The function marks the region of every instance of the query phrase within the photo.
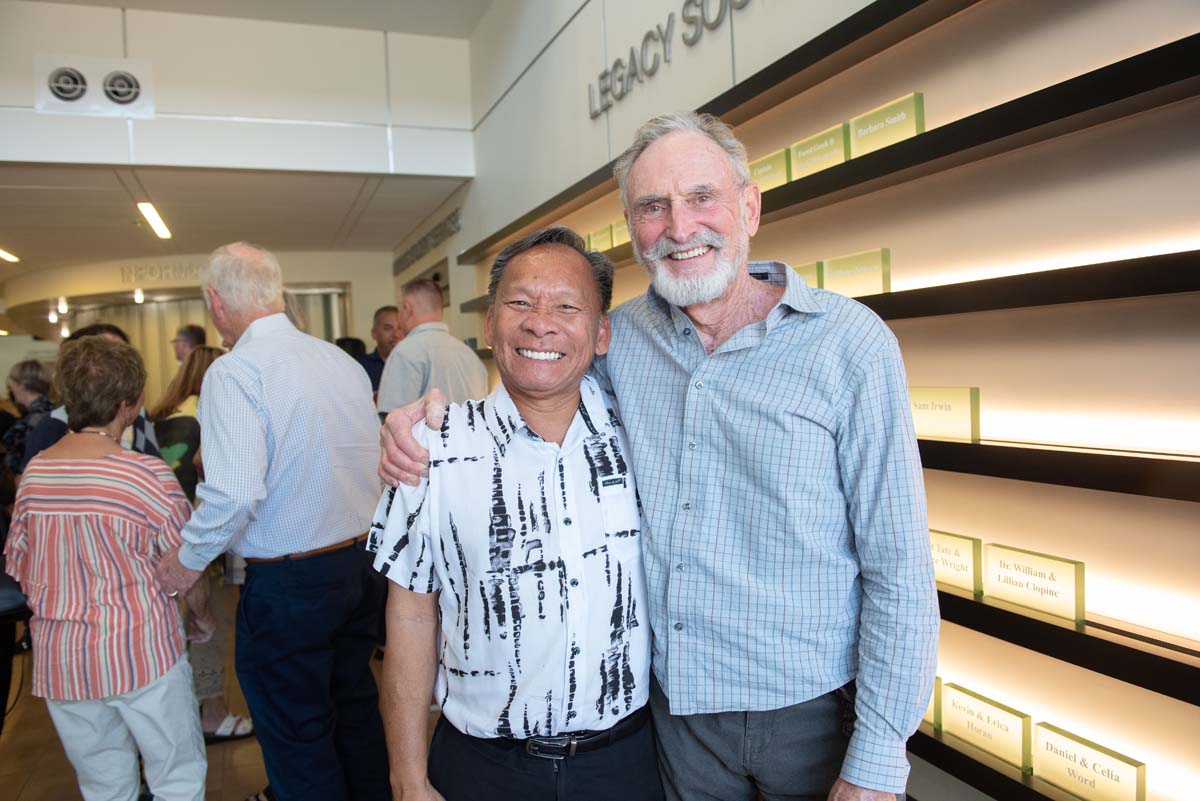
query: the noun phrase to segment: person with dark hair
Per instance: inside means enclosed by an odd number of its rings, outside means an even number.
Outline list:
[[[177,362],[182,364],[188,355],[193,349],[206,345],[206,333],[204,328],[198,325],[190,324],[180,327],[171,341]]]
[[[19,581],[29,597],[34,656],[33,695],[43,697],[86,800],[136,797],[139,785],[139,752],[151,792],[162,801],[202,801],[205,795],[206,756],[177,602],[155,581],[155,564],[178,544],[191,507],[172,473],[160,459],[128,451],[119,444],[120,435],[142,408],[146,372],[140,356],[130,345],[99,336],[86,336],[63,345],[56,380],[70,419],[70,434],[29,462],[18,491],[6,550],[6,571]],[[205,585],[188,592],[193,636],[202,640],[212,634]]]
[[[370,334],[376,345],[375,350],[359,358],[359,362],[367,373],[371,381],[373,391],[378,391],[385,364],[395,346],[400,340],[402,336],[400,328],[400,312],[396,305],[385,305],[375,311]]]
[[[357,361],[362,357],[366,355],[366,345],[361,339],[354,337],[340,337],[335,340],[334,344],[345,352]]]
[[[14,474],[22,472],[25,462],[26,437],[52,412],[54,406],[49,396],[51,381],[51,373],[44,363],[31,359],[17,363],[10,371],[7,384],[10,397],[23,415],[3,434],[2,441],[5,451],[4,459],[7,466]]]
[[[68,432],[68,415],[65,406],[61,405],[52,410],[27,436],[23,460],[23,464],[28,462],[33,456],[51,446]],[[161,458],[151,421],[143,408],[132,422],[130,447],[134,451]],[[64,340],[64,344],[90,336],[98,336],[127,344],[131,341],[122,329],[109,323],[95,323],[83,327],[73,332]]]
[[[414,401],[432,388],[438,388],[450,402],[458,402],[480,398],[487,394],[487,370],[473,350],[451,335],[443,319],[444,295],[437,283],[429,279],[418,279],[405,284],[400,307],[400,322],[404,337],[389,355],[381,377],[377,399],[377,407],[380,414]]]
[[[650,640],[642,615],[646,602],[640,543],[640,513],[628,446],[612,400],[587,373],[595,357],[608,349],[613,266],[603,253],[589,252],[579,236],[565,227],[536,232],[504,248],[492,266],[486,327],[501,379],[487,399],[450,404],[441,430],[418,425],[413,434],[433,453],[427,481],[384,492],[371,529],[377,569],[390,579],[387,650],[383,671],[384,704],[394,797],[422,801],[549,801],[553,799],[658,801],[662,798],[648,708]],[[427,739],[429,698],[436,693],[443,711],[430,745]]]

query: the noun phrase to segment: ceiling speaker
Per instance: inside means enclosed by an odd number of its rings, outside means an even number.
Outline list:
[[[149,62],[142,61],[40,53],[35,56],[35,111],[46,113],[117,117],[152,118],[155,114],[152,73]]]

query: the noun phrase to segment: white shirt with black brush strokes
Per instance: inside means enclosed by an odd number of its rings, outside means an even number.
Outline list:
[[[450,724],[472,736],[519,738],[606,729],[645,704],[648,693],[650,637],[640,545],[641,515],[624,432],[612,402],[589,376],[581,382],[581,403],[561,446],[545,441],[527,427],[503,384],[484,400],[450,405],[440,432],[418,424],[413,433],[431,454],[429,477],[418,486],[384,491],[371,528],[370,547],[377,552],[375,567],[402,588],[421,593],[440,591],[441,649],[435,693]]]

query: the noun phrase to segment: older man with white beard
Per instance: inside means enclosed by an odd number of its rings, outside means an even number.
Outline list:
[[[761,192],[750,180],[745,151],[726,124],[708,115],[677,112],[646,122],[614,167],[636,254],[651,276],[652,288],[613,312],[610,353],[597,364],[616,392],[629,439],[644,511],[643,545],[653,641],[651,704],[659,743],[659,765],[668,799],[884,801],[903,794],[907,776],[906,744],[930,698],[936,657],[938,619],[921,469],[909,409],[903,365],[895,338],[877,316],[849,298],[809,287],[782,262],[749,262],[749,239],[758,231]],[[413,405],[390,416],[384,435],[384,476],[412,483],[427,457],[406,433],[425,407]]]

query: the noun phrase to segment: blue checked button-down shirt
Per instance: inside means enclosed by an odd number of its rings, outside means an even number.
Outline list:
[[[653,638],[653,669],[676,714],[777,709],[812,699],[857,678],[857,722],[840,775],[852,784],[893,792],[903,792],[908,771],[904,745],[927,707],[935,673],[938,614],[922,477],[901,356],[895,338],[878,317],[859,303],[830,292],[811,289],[784,263],[751,262],[750,273],[786,290],[765,320],[741,330],[709,356],[686,315],[650,291],[614,311],[611,351],[597,366],[613,383],[630,442],[644,511],[643,541]]]
[[[296,330],[282,313],[254,320],[229,353],[219,358],[205,374],[199,405],[206,479],[196,490],[201,503],[184,530],[180,561],[186,568],[201,569],[226,549],[247,557],[275,557],[331,545],[367,532],[378,497],[379,422],[372,401],[369,379],[359,364],[337,347]]]

